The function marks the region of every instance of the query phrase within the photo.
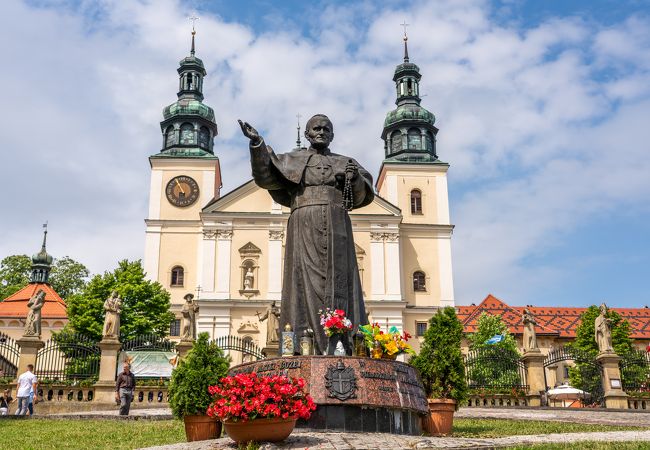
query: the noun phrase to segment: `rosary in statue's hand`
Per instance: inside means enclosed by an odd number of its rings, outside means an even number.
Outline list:
[[[242,122],[242,120],[237,120],[240,126],[243,134],[250,140],[253,145],[256,145],[260,143],[262,139],[256,129],[251,126],[248,122]]]

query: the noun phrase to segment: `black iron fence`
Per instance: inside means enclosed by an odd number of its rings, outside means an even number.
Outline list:
[[[577,388],[584,391],[584,395],[580,398],[580,402],[587,406],[596,406],[603,405],[604,401],[604,392],[602,382],[602,366],[596,359],[596,354],[584,351],[568,346],[564,346],[551,350],[544,361],[545,375],[545,379],[547,390],[554,387],[549,384],[546,371],[547,370],[561,362],[568,362],[569,381],[572,387]]]
[[[145,335],[141,335],[122,342],[121,351],[168,351],[173,352],[175,350],[176,343],[169,340],[165,337],[153,334],[149,334]]]
[[[634,350],[636,351],[621,355],[620,367],[623,389],[627,392],[650,392],[650,355],[647,351]]]
[[[0,378],[16,378],[20,351],[19,347],[15,340],[0,331]]]
[[[231,335],[217,337],[212,341],[219,347],[224,350],[241,352],[244,356],[244,360],[251,358],[257,360],[265,358],[262,351],[252,340]]]
[[[56,381],[86,380],[98,377],[101,351],[94,340],[84,335],[77,333],[61,333],[55,334],[55,335],[45,343],[44,347],[38,351],[36,362],[35,373],[41,382]]]
[[[487,390],[497,392],[501,391],[505,392],[514,390],[517,391],[527,391],[528,389],[525,366],[521,360],[519,354],[515,351],[499,347],[486,347],[470,351],[465,359],[466,375],[468,387],[475,390]]]

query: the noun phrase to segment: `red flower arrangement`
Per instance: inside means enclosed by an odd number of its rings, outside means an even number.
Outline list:
[[[327,336],[331,336],[334,334],[343,334],[352,330],[353,326],[350,320],[345,316],[345,312],[340,309],[332,310],[327,307],[325,311],[319,310],[320,318],[320,324],[322,325]]]
[[[297,418],[308,419],[316,408],[312,398],[304,392],[305,381],[301,378],[291,378],[283,376],[260,377],[255,372],[248,374],[240,374],[222,378],[219,385],[209,386],[208,391],[213,397],[213,401],[206,411],[208,416],[224,421],[245,422],[249,420],[264,418]]]

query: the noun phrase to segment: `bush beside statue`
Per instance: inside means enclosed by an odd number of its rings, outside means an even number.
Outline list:
[[[423,419],[423,429],[433,435],[447,435],[451,433],[453,422],[453,413],[467,398],[468,392],[461,346],[463,327],[457,316],[454,307],[446,307],[439,310],[429,321],[429,326],[424,336],[424,340],[420,353],[411,360],[411,364],[419,370],[426,394],[429,400],[430,417]]]
[[[225,376],[229,368],[230,360],[216,344],[209,341],[209,333],[200,333],[192,348],[188,354],[173,371],[169,387],[169,401],[172,412],[175,417],[184,420],[187,439],[192,441],[218,438],[221,433],[221,424],[206,414],[213,399],[208,391],[209,387],[218,383],[221,378]]]

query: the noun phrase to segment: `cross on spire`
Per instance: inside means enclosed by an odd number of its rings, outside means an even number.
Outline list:
[[[196,299],[197,300],[198,300],[200,296],[200,292],[202,291],[202,287],[199,285],[198,284],[195,290],[197,292]]]
[[[410,24],[407,23],[405,19],[404,22],[401,24],[399,25],[403,26],[404,30],[404,34],[405,40],[408,39],[407,36],[407,28]]]
[[[300,124],[300,120],[302,116],[299,112],[296,116],[297,118],[297,138],[296,142],[297,146],[297,149],[300,149],[301,147]]]
[[[401,25],[404,29],[404,39],[403,37],[404,43],[404,62],[409,62],[408,50],[407,43],[408,39],[407,32],[407,28],[409,25],[406,21],[405,19],[404,21]]]
[[[194,56],[195,52],[195,35],[196,33],[195,28],[195,24],[196,20],[199,20],[199,17],[198,17],[194,14],[191,16],[187,18],[192,22],[192,32],[191,51],[191,55]]]

